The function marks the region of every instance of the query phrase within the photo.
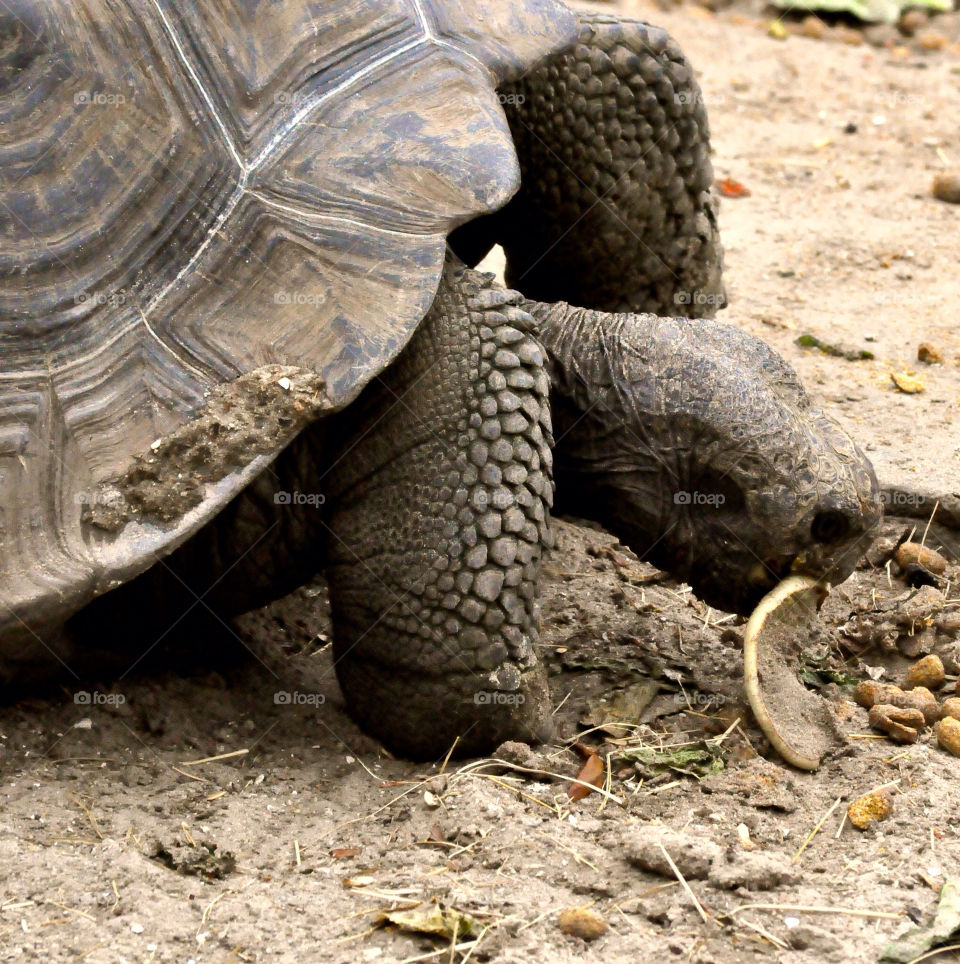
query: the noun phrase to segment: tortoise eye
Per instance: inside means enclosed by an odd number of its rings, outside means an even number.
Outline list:
[[[814,540],[820,543],[832,543],[838,541],[846,536],[850,529],[850,523],[846,516],[837,510],[825,510],[816,514],[811,525],[811,534]]]

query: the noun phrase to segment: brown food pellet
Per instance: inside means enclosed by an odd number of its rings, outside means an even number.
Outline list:
[[[862,830],[874,823],[884,819],[889,816],[893,809],[893,799],[888,791],[875,791],[863,795],[852,801],[848,807],[847,814],[849,821],[857,828]]]
[[[960,758],[960,721],[952,717],[945,717],[936,724],[935,731],[939,747]]]
[[[601,915],[591,910],[582,908],[570,908],[561,912],[558,917],[558,924],[563,933],[589,941],[595,940],[604,934],[608,927],[607,923]]]
[[[904,689],[911,689],[920,685],[932,690],[939,688],[945,680],[945,673],[942,661],[937,655],[931,654],[924,657],[915,663],[908,669],[904,681]]]
[[[942,574],[948,565],[947,561],[940,553],[916,543],[906,542],[897,547],[894,558],[901,570],[905,570],[909,564],[918,564],[936,574]]]
[[[941,709],[941,718],[953,718],[960,721],[960,697],[950,697],[943,702]]]
[[[939,364],[943,362],[943,356],[941,350],[937,347],[929,343],[924,342],[918,346],[917,357],[919,361],[929,364]]]
[[[904,692],[900,687],[890,683],[885,683],[873,680],[866,680],[859,683],[854,690],[854,699],[857,704],[868,709],[877,704],[885,703],[894,705],[898,705],[900,699],[904,696]]]
[[[925,726],[931,725],[940,718],[941,712],[939,703],[933,693],[925,687],[919,685],[908,692],[904,692],[899,702],[895,702],[892,704],[902,708],[911,708],[919,710],[923,714]]]
[[[913,743],[917,741],[919,732],[924,727],[924,715],[919,709],[898,707],[888,704],[877,704],[869,710],[869,722],[872,727],[885,733],[895,741],[901,743]]]
[[[928,688],[919,685],[908,692],[892,684],[868,680],[858,684],[854,691],[854,699],[859,705],[869,709],[878,704],[885,704],[900,708],[910,708],[919,710],[923,714],[926,725],[930,725],[940,717],[940,710],[936,697]]]

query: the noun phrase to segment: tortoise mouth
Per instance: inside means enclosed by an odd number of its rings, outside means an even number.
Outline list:
[[[729,568],[712,567],[707,571],[694,569],[685,575],[697,596],[712,608],[745,616],[750,614],[763,597],[792,572],[795,564],[796,556],[756,559],[739,574],[731,572]]]

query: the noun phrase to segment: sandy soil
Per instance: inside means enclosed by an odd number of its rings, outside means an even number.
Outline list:
[[[813,775],[788,769],[770,751],[742,703],[742,623],[707,608],[599,531],[562,521],[546,573],[544,655],[551,669],[559,739],[547,748],[506,747],[499,765],[466,761],[428,767],[389,759],[345,717],[332,671],[323,584],[317,583],[239,622],[232,660],[86,686],[0,708],[0,961],[497,961],[875,961],[886,941],[933,915],[944,880],[960,875],[960,760],[937,748],[927,730],[916,744],[897,746],[874,734],[843,683],[871,675],[899,679],[913,656],[940,652],[953,685],[957,672],[960,532],[933,524],[925,540],[952,560],[948,584],[918,620],[897,620],[918,600],[887,556],[910,522],[890,517],[860,570],[827,600],[804,663],[836,710],[850,743]],[[960,158],[960,60],[955,51],[906,52],[799,38],[772,40],[749,15],[621,3],[620,8],[671,28],[698,67],[711,110],[718,176],[737,179],[753,192],[721,209],[732,320],[767,339],[802,371],[809,388],[865,443],[885,479],[929,498],[903,506],[948,521],[960,492],[960,359],[958,241],[960,210],[930,197],[932,176]],[[889,783],[893,813],[863,833],[843,819],[848,803],[864,792]],[[576,740],[600,754],[608,789],[572,803],[566,793],[584,761]],[[436,904],[457,935],[430,937],[384,921],[386,912],[423,914]],[[560,913],[571,908],[599,914],[606,928],[592,945],[560,928]],[[803,333],[876,356],[856,363],[795,345]],[[916,369],[927,390],[910,396],[894,388],[890,373]],[[930,367],[915,360],[921,341],[939,347],[944,363]],[[585,733],[613,717],[640,721]],[[662,842],[690,890],[660,858]]]

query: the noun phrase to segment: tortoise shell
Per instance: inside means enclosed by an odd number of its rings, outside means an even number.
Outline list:
[[[401,350],[435,298],[450,229],[505,202],[518,187],[518,164],[495,87],[576,38],[575,17],[554,0],[478,0],[464,13],[453,0],[59,0],[6,0],[0,17],[0,637],[36,634],[175,548],[263,468],[307,421],[346,406]]]

